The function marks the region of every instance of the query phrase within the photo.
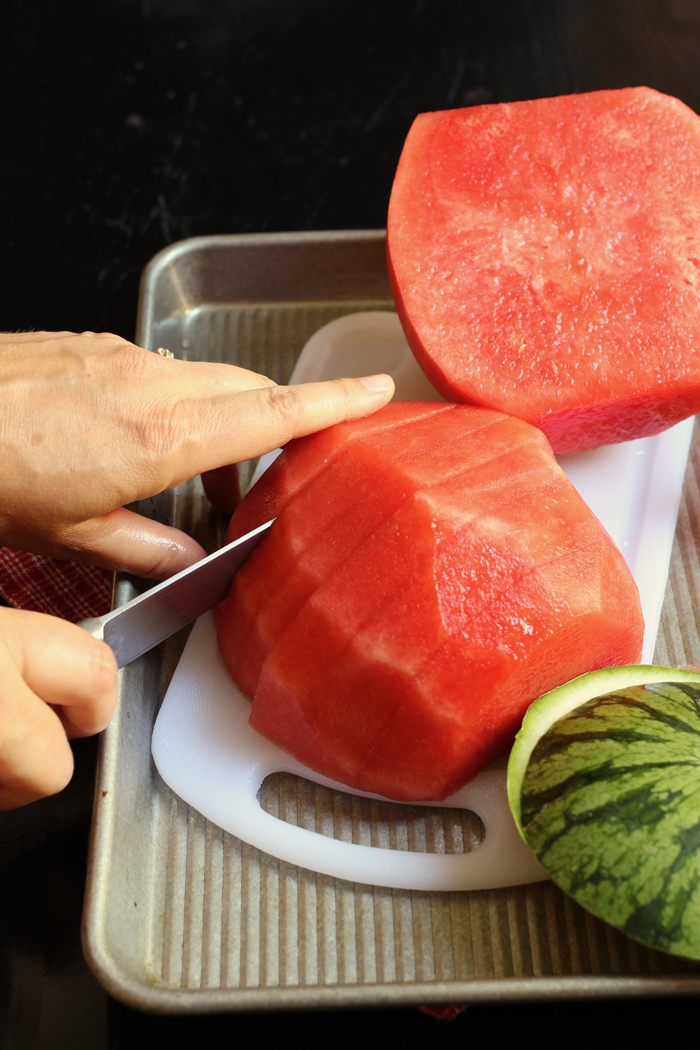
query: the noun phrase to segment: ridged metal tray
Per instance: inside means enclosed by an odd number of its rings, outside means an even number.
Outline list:
[[[84,951],[99,980],[116,998],[141,1009],[170,1013],[398,1005],[529,999],[699,994],[700,965],[647,949],[587,914],[549,882],[509,889],[454,893],[393,890],[349,883],[292,866],[261,853],[205,820],[170,791],[155,771],[149,748],[153,723],[186,637],[186,631],[122,671],[118,710],[101,743],[83,929]],[[329,320],[351,311],[394,309],[386,271],[384,231],[341,232],[203,237],[177,243],[155,257],[143,274],[136,342],[147,348],[168,347],[180,358],[231,362],[285,381],[308,337]],[[268,812],[326,835],[403,849],[456,852],[478,847],[481,827],[473,814],[372,803],[282,773],[265,781],[259,800]],[[655,657],[657,664],[700,663],[700,560],[700,434],[696,426],[686,477]],[[205,500],[199,481],[190,482],[154,506],[211,550],[221,542],[226,522]],[[114,591],[118,605],[136,593],[137,581],[121,577]],[[245,486],[253,464],[241,470]]]

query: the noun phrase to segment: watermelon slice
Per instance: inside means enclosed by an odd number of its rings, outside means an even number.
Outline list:
[[[700,118],[679,101],[645,87],[421,114],[409,132],[395,178],[388,215],[388,264],[397,308],[413,352],[431,382],[449,400],[488,406],[528,421],[544,430],[556,452],[567,453],[660,432],[700,409]]]
[[[554,881],[589,911],[651,947],[700,960],[700,766],[697,743],[700,732],[700,674],[671,668],[641,666],[613,668],[585,675],[540,698],[528,711],[508,762],[508,799],[521,834]]]
[[[644,627],[636,587],[622,557],[559,468],[542,433],[523,422],[470,406],[446,406],[430,417],[432,435],[410,405],[391,406],[394,440],[386,429],[366,430],[289,499],[280,517],[238,575],[242,587],[217,609],[219,646],[233,677],[254,696],[251,725],[315,770],[354,787],[401,800],[445,798],[507,747],[529,702],[545,690],[589,669],[638,660]],[[265,505],[266,474],[250,492]],[[305,437],[304,454],[311,456],[313,440]],[[329,436],[317,435],[320,448],[328,448]],[[294,459],[295,442],[284,453]]]

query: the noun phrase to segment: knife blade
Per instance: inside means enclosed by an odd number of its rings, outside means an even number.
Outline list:
[[[229,585],[236,571],[260,539],[273,523],[273,519],[107,614],[82,620],[78,625],[96,637],[105,641],[115,653],[119,669],[131,662],[197,618],[225,597]]]

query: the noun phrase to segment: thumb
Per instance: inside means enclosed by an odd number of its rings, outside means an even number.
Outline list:
[[[103,568],[132,573],[139,576],[160,580],[168,578],[206,556],[204,549],[193,539],[183,532],[123,508],[119,508],[102,516],[65,527],[54,540],[54,555],[76,561],[85,561]]]

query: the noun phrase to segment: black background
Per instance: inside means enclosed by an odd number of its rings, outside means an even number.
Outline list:
[[[133,338],[140,271],[155,252],[176,239],[210,233],[383,227],[395,165],[411,120],[420,111],[640,84],[673,94],[700,112],[700,0],[193,0],[2,0],[0,21],[0,330],[108,330]],[[0,1046],[13,1050],[223,1046],[235,1041],[315,1044],[347,1036],[374,1045],[395,1040],[406,1046],[504,1045],[531,1037],[541,1046],[615,1046],[632,1039],[642,1046],[686,1038],[699,1013],[697,999],[473,1006],[452,1023],[439,1023],[413,1010],[175,1018],[143,1016],[108,999],[86,969],[80,953],[79,929],[95,755],[93,740],[77,744],[75,779],[62,795],[0,817]]]

